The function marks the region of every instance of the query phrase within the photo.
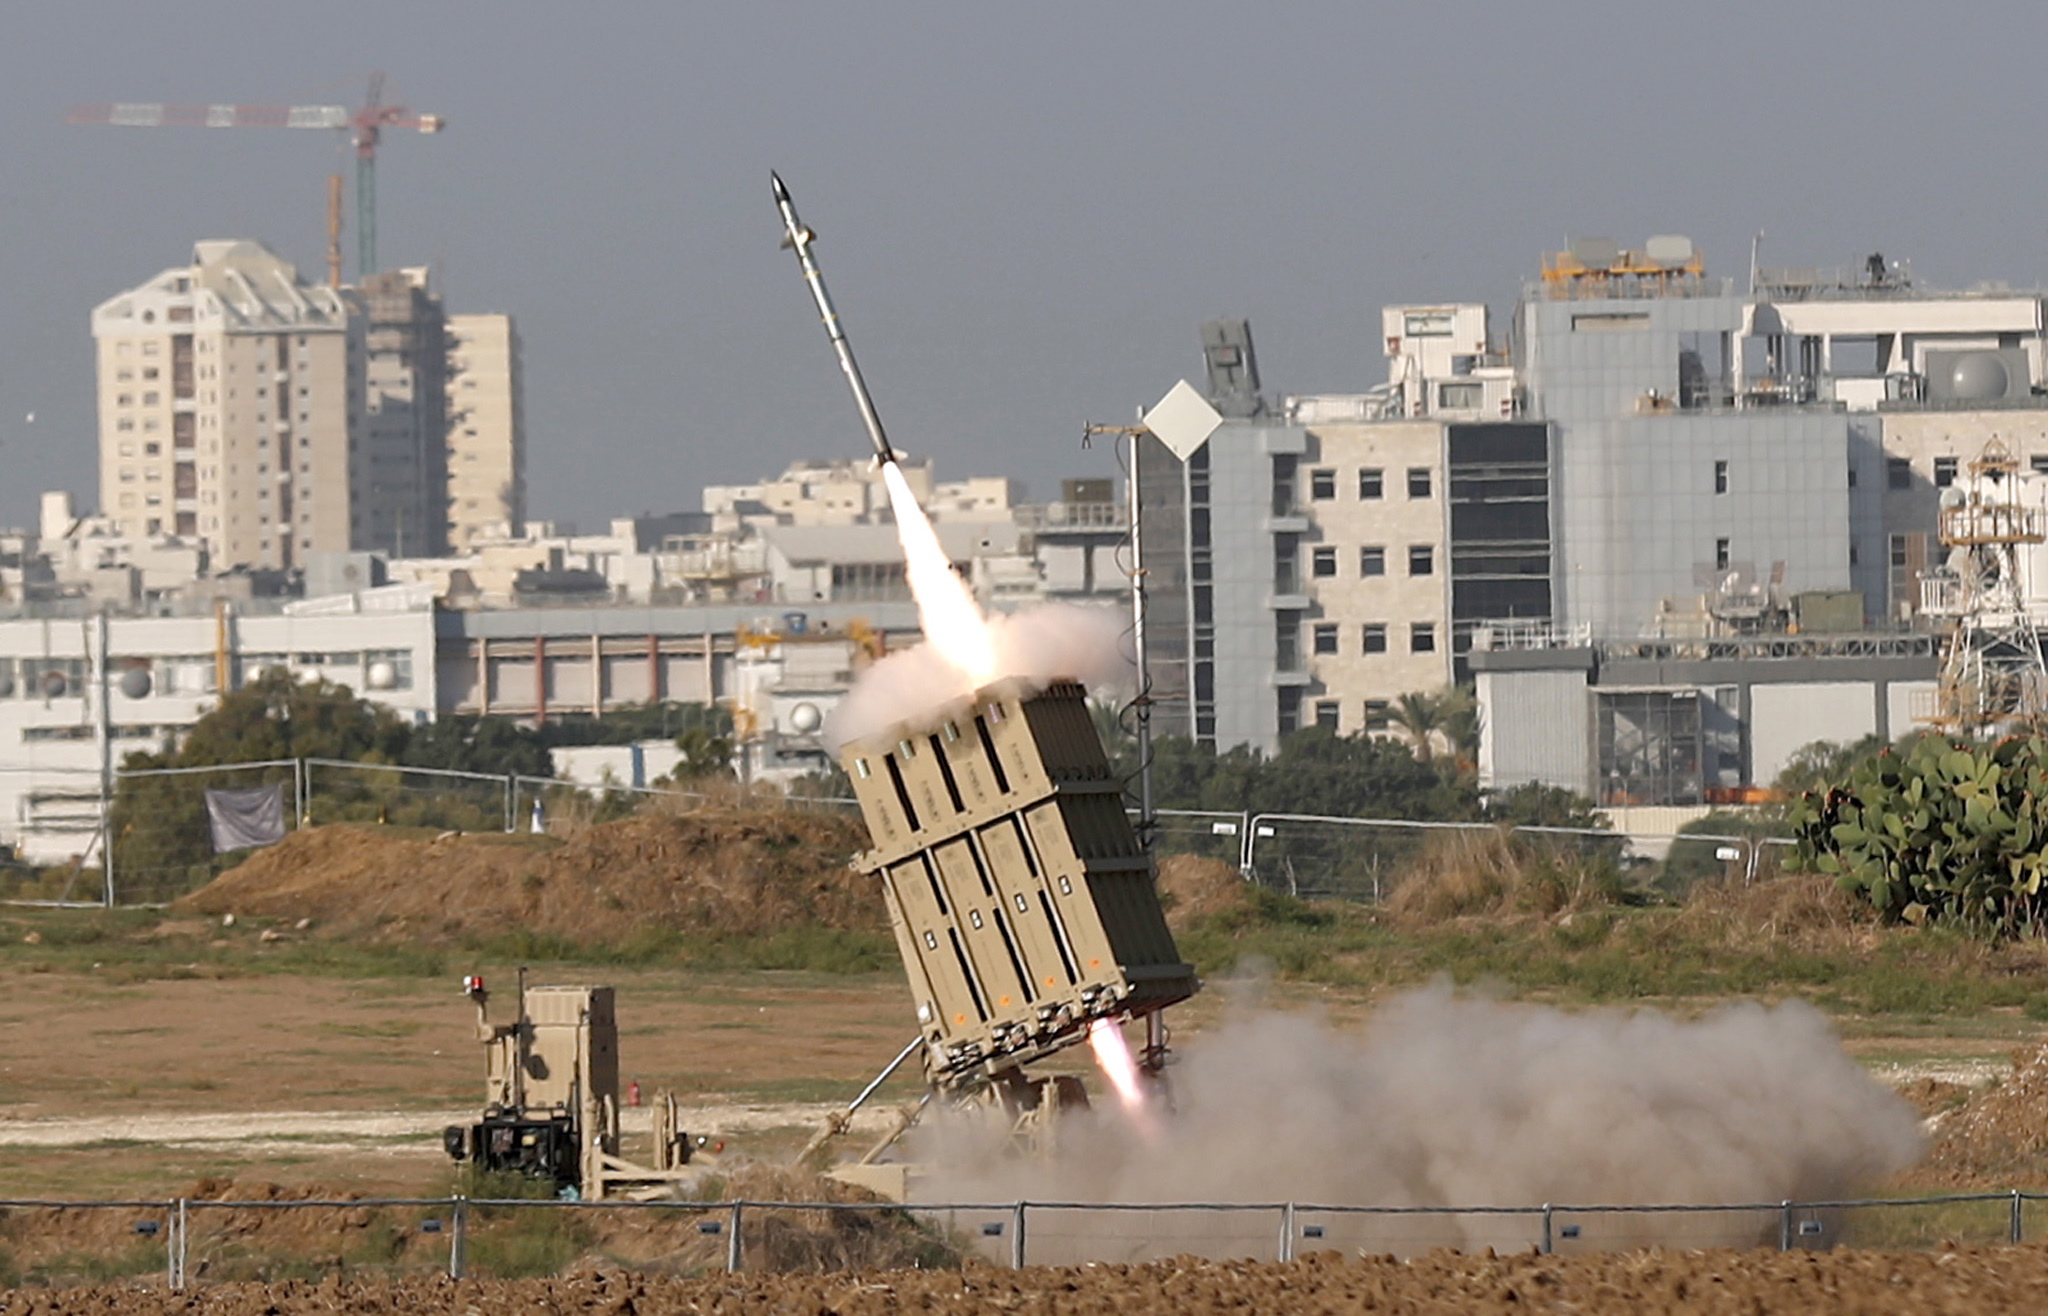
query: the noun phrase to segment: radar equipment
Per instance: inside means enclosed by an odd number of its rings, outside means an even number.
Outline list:
[[[2027,608],[2026,549],[2048,542],[2048,513],[2041,504],[2039,479],[2021,473],[2017,459],[1995,438],[1967,468],[1967,478],[1942,490],[1938,522],[1939,540],[1949,551],[1946,567],[1922,577],[1922,612],[1951,620],[1931,705],[1919,719],[1951,733],[1971,735],[1999,734],[2039,725],[2048,709],[2048,674],[2035,621]]]

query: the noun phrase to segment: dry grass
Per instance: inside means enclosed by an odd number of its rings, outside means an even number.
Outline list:
[[[1578,853],[1570,847],[1514,836],[1506,828],[1489,831],[1461,831],[1433,836],[1403,872],[1384,905],[1385,918],[1396,927],[1418,930],[1466,918],[1549,919],[1593,908],[1630,903],[1634,895],[1614,864],[1604,856]]]

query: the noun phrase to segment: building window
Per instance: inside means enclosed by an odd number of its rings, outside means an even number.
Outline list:
[[[1729,538],[1717,538],[1715,542],[1715,566],[1717,570],[1726,570],[1730,567],[1731,555],[1731,544]]]
[[[1947,488],[1955,483],[1958,471],[1958,458],[1952,457],[1935,457],[1933,464],[1933,483],[1938,488]]]
[[[1912,477],[1911,464],[1907,459],[1899,458],[1887,459],[1887,477],[1889,490],[1898,491],[1911,489]]]
[[[1432,545],[1410,545],[1408,552],[1408,575],[1413,576],[1428,576],[1433,574],[1434,564],[1434,551]]]
[[[1430,497],[1432,480],[1430,468],[1424,467],[1410,467],[1407,473],[1407,485],[1408,495],[1411,499],[1426,498]]]
[[[1316,469],[1310,471],[1311,498],[1318,501],[1335,499],[1336,473],[1333,469]]]
[[[1312,550],[1312,572],[1315,577],[1334,577],[1337,573],[1337,550],[1334,545],[1315,546]]]
[[[1383,497],[1384,474],[1381,468],[1367,468],[1359,470],[1358,495],[1361,500],[1375,500]]]
[[[1484,405],[1484,387],[1481,382],[1442,382],[1438,388],[1438,406],[1445,410],[1478,410]]]
[[[1318,623],[1313,628],[1313,652],[1320,655],[1334,655],[1338,653],[1338,623]]]
[[[1388,648],[1387,626],[1383,623],[1366,623],[1362,628],[1362,650],[1364,654],[1370,655],[1386,653]]]
[[[1424,653],[1432,653],[1436,651],[1436,633],[1434,623],[1415,623],[1410,626],[1410,652],[1419,654]]]
[[[1727,493],[1729,489],[1729,463],[1724,460],[1714,461],[1714,493],[1718,495]]]
[[[1360,551],[1360,574],[1364,577],[1384,576],[1386,572],[1386,558],[1384,546],[1363,546]]]
[[[1367,699],[1364,704],[1364,726],[1367,731],[1383,731],[1389,729],[1391,724],[1390,701],[1382,699]]]
[[[1315,705],[1315,726],[1337,732],[1339,725],[1339,705],[1334,701],[1318,701]]]
[[[1907,535],[1902,534],[1894,534],[1889,537],[1889,557],[1891,567],[1897,570],[1904,570],[1909,564]]]
[[[2030,468],[2036,473],[2048,474],[2048,454],[2033,454],[2030,459]]]

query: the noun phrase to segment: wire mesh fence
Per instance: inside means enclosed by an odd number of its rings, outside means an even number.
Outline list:
[[[6,1279],[17,1286],[50,1287],[115,1280],[144,1281],[181,1289],[212,1283],[318,1278],[323,1276],[512,1278],[556,1273],[582,1258],[602,1255],[610,1266],[669,1272],[845,1272],[900,1268],[949,1268],[971,1261],[1012,1266],[1135,1262],[1182,1255],[1284,1262],[1317,1250],[1414,1255],[1436,1248],[1565,1254],[1647,1248],[1924,1249],[1956,1243],[1986,1246],[2026,1242],[2048,1194],[2012,1191],[1913,1198],[1691,1205],[1386,1206],[1223,1202],[1161,1203],[1041,1202],[923,1203],[721,1200],[583,1201],[548,1198],[416,1198],[201,1200],[0,1201]]]
[[[305,820],[312,823],[364,822],[459,831],[509,831],[514,829],[514,777],[438,769],[311,758],[304,760]]]
[[[368,823],[464,832],[531,832],[616,820],[652,807],[681,812],[772,796],[778,807],[833,812],[857,811],[853,799],[757,791],[747,796],[734,787],[637,786],[318,758],[296,758],[198,768],[117,770],[111,820],[112,876],[101,871],[94,844],[68,875],[44,870],[0,871],[4,898],[143,905],[168,902],[202,885],[247,854],[218,850],[208,814],[208,792],[275,792],[284,829],[333,823]],[[1155,854],[1199,856],[1232,866],[1248,878],[1298,897],[1377,902],[1420,864],[1474,855],[1511,837],[1522,861],[1542,865],[1603,864],[1634,882],[1678,893],[1699,879],[1759,880],[1776,873],[1792,850],[1789,838],[1759,834],[1678,834],[1274,813],[1163,809],[1156,811],[1148,834]],[[87,799],[78,825],[83,836],[97,833],[97,799]]]
[[[238,850],[218,848],[208,809],[208,792],[236,792],[247,798],[267,795],[274,798],[277,821],[287,830],[303,822],[301,804],[306,764],[300,759],[281,759],[214,767],[125,770],[116,773],[110,822],[111,876],[105,884],[110,903],[133,905],[162,904],[195,889],[244,857]]]
[[[1427,865],[1477,861],[1497,867],[1511,860],[1530,869],[1594,866],[1629,884],[1680,892],[1699,880],[1730,877],[1751,882],[1775,870],[1792,843],[1784,838],[1725,834],[1628,832],[1584,828],[1260,813],[1244,818],[1241,868],[1247,877],[1297,897],[1378,902],[1384,900],[1402,877]],[[1499,848],[1510,839],[1518,849],[1512,855]]]

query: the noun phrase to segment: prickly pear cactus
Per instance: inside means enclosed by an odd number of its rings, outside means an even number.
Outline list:
[[[2048,864],[2048,746],[2039,737],[2011,738],[1989,745],[1958,744],[1927,736],[1903,752],[1887,749],[1853,769],[1846,780],[1806,796],[1790,812],[1797,845],[1795,866],[1833,875],[1844,889],[1868,900],[1887,920],[1959,922],[2002,934],[2040,931],[2048,905],[2043,889]]]

